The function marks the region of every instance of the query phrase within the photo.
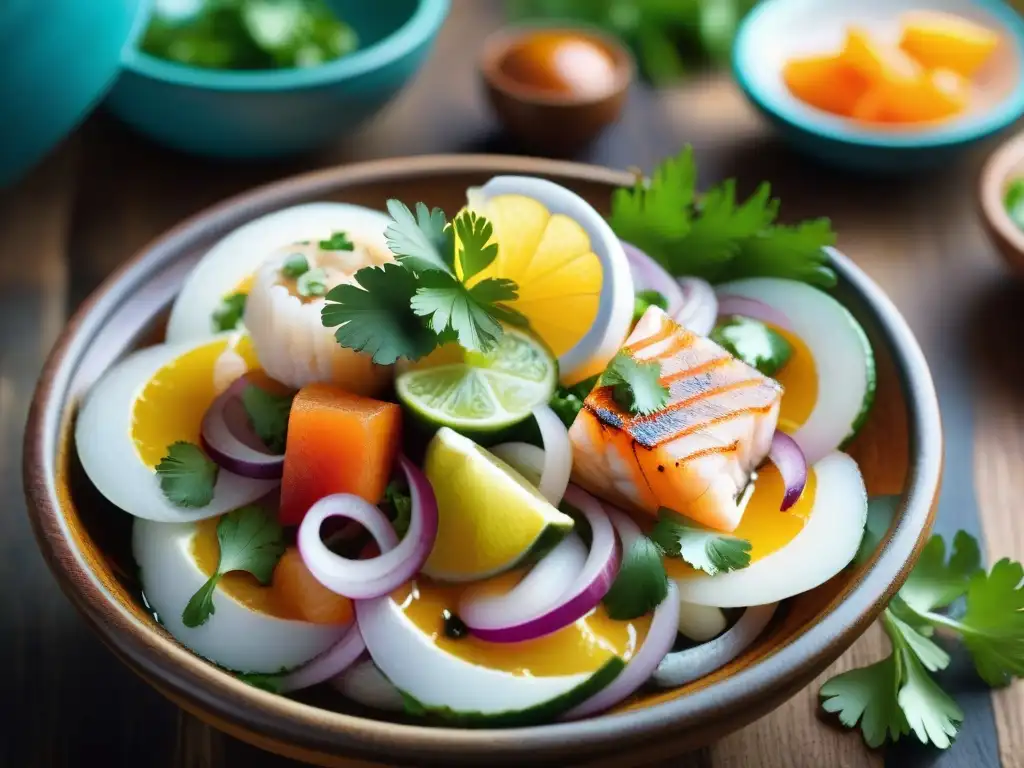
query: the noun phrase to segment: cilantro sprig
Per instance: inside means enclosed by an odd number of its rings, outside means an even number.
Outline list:
[[[763,183],[745,202],[737,200],[734,180],[727,180],[713,187],[701,196],[696,192],[697,171],[692,147],[687,146],[675,157],[663,161],[647,179],[638,180],[633,187],[619,189],[613,195],[609,222],[619,237],[636,245],[674,274],[701,277],[714,283],[756,275],[795,279],[826,288],[836,285],[836,275],[827,265],[826,247],[834,244],[835,236],[827,219],[818,219],[791,226],[776,224],[780,202],[771,196],[770,185]]]
[[[837,714],[842,725],[853,728],[859,724],[866,743],[875,748],[887,740],[894,741],[912,732],[923,743],[946,749],[955,739],[965,714],[929,674],[947,668],[951,656],[932,639],[936,631],[961,638],[980,677],[991,686],[1001,686],[1024,674],[1024,566],[1007,558],[996,563],[987,573],[982,567],[978,543],[962,530],[956,534],[948,559],[944,539],[932,536],[907,581],[883,613],[881,622],[892,646],[891,654],[876,664],[846,672],[827,681],[820,691],[824,710]],[[891,496],[872,500],[865,540],[855,561],[864,562],[884,535],[883,517],[891,520],[895,507]],[[951,609],[962,597],[965,605],[962,613]]]
[[[235,330],[241,323],[244,316],[247,299],[247,294],[238,292],[225,297],[214,311],[211,319],[214,331],[219,332]]]
[[[218,465],[208,458],[199,446],[185,441],[177,441],[169,446],[168,455],[162,458],[155,468],[162,492],[171,503],[184,508],[203,508],[212,500],[219,469]]]
[[[182,613],[182,620],[185,626],[193,628],[203,625],[215,612],[213,598],[218,584],[223,575],[235,571],[245,571],[251,574],[263,585],[269,584],[276,566],[286,547],[282,528],[275,516],[260,506],[251,505],[232,511],[222,517],[217,526],[217,535],[219,546],[219,558],[216,570],[188,602]]]
[[[285,451],[288,421],[293,400],[295,394],[277,395],[269,392],[253,384],[249,384],[242,390],[241,401],[253,429],[258,437],[271,452],[281,454]]]
[[[689,522],[671,510],[663,507],[659,512],[659,520],[649,536],[666,555],[680,558],[694,568],[703,571],[711,576],[747,567],[750,562],[751,543],[747,540],[701,527]]]
[[[612,396],[619,406],[639,415],[647,415],[655,412],[664,407],[668,401],[670,390],[660,382],[661,371],[660,364],[656,361],[639,361],[623,350],[616,354],[601,376],[600,385],[612,387]]]
[[[336,327],[335,337],[340,345],[371,355],[377,364],[389,365],[401,358],[417,361],[440,344],[455,340],[465,349],[485,352],[491,350],[503,335],[502,323],[524,326],[527,319],[508,304],[519,298],[516,282],[503,278],[475,279],[497,258],[498,246],[493,241],[493,224],[475,212],[466,209],[449,224],[442,210],[417,203],[414,212],[397,200],[387,201],[392,221],[385,233],[388,246],[397,259],[395,264],[360,269],[354,276],[356,285],[340,285],[330,291],[321,317],[325,327]]]
[[[610,618],[617,620],[628,620],[644,615],[658,606],[668,593],[668,583],[660,548],[646,536],[638,536],[623,555],[619,571],[611,587],[603,599],[603,603]]]

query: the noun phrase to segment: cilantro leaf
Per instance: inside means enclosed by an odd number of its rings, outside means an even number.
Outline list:
[[[342,284],[335,287],[326,296],[328,303],[322,310],[322,322],[325,327],[338,327],[335,336],[341,346],[371,355],[375,363],[389,366],[401,358],[416,360],[431,352],[439,342],[437,337],[412,310],[411,302],[418,288],[416,275],[398,264],[386,264],[381,267],[367,267],[359,270],[354,277],[358,285]]]
[[[667,310],[668,304],[666,297],[656,290],[642,290],[636,292],[634,299],[633,324],[636,324],[650,306],[657,306],[663,310]]]
[[[310,269],[309,263],[305,255],[301,253],[293,253],[288,256],[283,263],[280,271],[283,276],[287,278],[294,279],[298,278]]]
[[[940,749],[948,748],[957,735],[959,725],[965,717],[956,702],[943,691],[927,672],[913,651],[904,644],[898,648],[902,667],[902,685],[897,696],[897,701],[911,729],[923,744],[931,743]]]
[[[247,293],[234,293],[224,298],[211,316],[214,332],[228,331],[236,329],[243,319],[247,300]]]
[[[866,525],[860,546],[853,562],[856,566],[867,562],[877,549],[885,537],[902,498],[898,495],[874,496],[868,500],[868,507]]]
[[[965,644],[972,657],[979,675],[990,685],[996,687],[1007,684],[1012,677],[1024,677],[1024,569],[1020,563],[1004,559],[995,564],[988,575],[983,572],[975,573],[970,580],[966,595],[966,610],[959,622]]]
[[[512,280],[505,278],[488,278],[478,282],[469,289],[470,296],[479,304],[487,307],[488,312],[501,322],[520,327],[528,327],[529,323],[528,319],[518,311],[502,302],[513,301],[518,298],[518,285]]]
[[[393,479],[385,488],[385,503],[390,506],[393,513],[392,524],[400,539],[404,537],[408,530],[410,524],[412,503],[410,494]]]
[[[191,598],[182,613],[182,620],[185,626],[194,628],[204,624],[215,611],[213,598],[218,582],[224,574],[235,571],[245,571],[251,574],[263,585],[269,584],[274,570],[286,547],[282,528],[274,515],[259,506],[251,505],[232,511],[222,517],[217,526],[219,553],[218,566],[208,580]]]
[[[496,242],[488,244],[493,235],[493,225],[486,219],[469,210],[465,210],[452,221],[459,246],[459,262],[462,272],[462,281],[467,282],[489,266],[497,256],[498,246]]]
[[[416,272],[438,271],[454,275],[454,237],[452,228],[448,226],[444,213],[438,207],[430,211],[423,202],[416,203],[416,216],[399,200],[389,199],[386,205],[393,220],[386,230],[387,245],[399,262]]]
[[[315,268],[307,271],[298,277],[296,284],[297,290],[300,296],[307,297],[318,297],[327,294],[327,286],[326,282],[327,278],[326,272],[321,268]]]
[[[354,245],[349,238],[347,233],[343,231],[335,231],[328,239],[319,241],[318,245],[321,250],[332,251],[354,251]]]
[[[288,421],[294,395],[276,395],[252,384],[247,384],[241,395],[241,401],[251,424],[258,437],[271,452],[281,454],[285,451]]]
[[[168,455],[162,458],[155,468],[161,489],[168,500],[177,506],[188,508],[200,508],[206,506],[212,500],[219,469],[217,464],[210,460],[198,445],[179,440],[168,447]]]
[[[489,311],[490,305],[480,301],[453,275],[436,271],[423,273],[419,279],[419,287],[410,302],[411,310],[419,316],[428,318],[429,325],[435,334],[440,334],[451,328],[456,334],[460,345],[465,349],[485,352],[493,348],[503,332],[501,325]]]
[[[865,667],[852,669],[828,680],[820,689],[823,710],[837,714],[844,727],[854,728],[860,720],[861,730],[868,747],[877,748],[888,738],[895,742],[903,735],[909,733],[910,728],[898,704],[897,697],[901,675],[899,655],[891,654],[879,662]]]
[[[920,662],[930,671],[938,671],[946,668],[951,660],[948,653],[910,623],[901,618],[891,605],[886,619],[890,622],[890,630],[899,632],[903,641],[914,653]]]
[[[663,507],[659,512],[659,520],[649,536],[666,555],[680,558],[693,567],[710,575],[742,569],[749,565],[751,545],[749,541],[701,527],[688,522],[671,510]]]
[[[570,427],[581,409],[586,398],[597,383],[598,377],[594,376],[570,387],[558,386],[550,401],[549,405],[566,427]]]
[[[631,545],[623,557],[619,571],[611,587],[603,599],[604,605],[610,618],[617,620],[626,620],[638,617],[652,611],[666,597],[668,590],[667,577],[661,557],[661,553],[656,544],[646,537],[640,536]]]
[[[774,376],[786,365],[792,354],[792,347],[784,337],[760,321],[740,316],[732,316],[717,325],[712,331],[709,338],[737,358],[767,376]]]
[[[964,531],[959,531],[955,536],[950,561],[946,564],[945,545],[941,536],[933,536],[922,551],[918,561],[899,593],[900,598],[917,613],[929,612],[936,608],[946,607],[967,591],[969,577],[980,570],[980,552],[976,541]]]
[[[718,279],[722,281],[750,277],[776,277],[796,280],[827,288],[835,287],[836,275],[827,265],[828,256],[825,248],[834,244],[835,234],[828,219],[820,218],[792,226],[776,225],[766,229],[742,241],[739,251]]]
[[[635,414],[648,415],[664,407],[668,401],[669,389],[660,382],[661,368],[657,361],[638,362],[627,351],[621,351],[612,359],[601,378],[600,385],[612,387],[614,400],[622,407]]]

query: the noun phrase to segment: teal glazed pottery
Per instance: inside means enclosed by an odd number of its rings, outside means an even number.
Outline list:
[[[776,125],[782,135],[798,150],[828,164],[868,172],[906,172],[944,166],[969,147],[1007,128],[1024,113],[1024,18],[1000,0],[763,0],[745,19],[738,32],[733,53],[733,69],[739,85],[750,101]],[[967,114],[939,125],[876,127],[862,124],[806,105],[789,92],[782,80],[782,67],[789,57],[840,49],[847,25],[853,23],[882,32],[897,25],[900,14],[916,10],[933,10],[953,13],[996,30],[1002,38],[999,48],[976,78],[972,105]]]
[[[76,126],[102,97],[116,78],[123,49],[127,41],[134,41],[148,0],[4,0],[0,7],[0,121],[0,188],[12,183],[37,162]]]
[[[125,51],[121,75],[109,97],[107,107],[125,122],[159,143],[186,152],[223,158],[244,159],[289,155],[316,148],[350,132],[386,105],[416,73],[428,54],[448,12],[449,0],[331,0],[332,8],[356,30],[361,46],[353,53],[313,68],[258,71],[235,71],[194,68],[150,56],[134,47]]]

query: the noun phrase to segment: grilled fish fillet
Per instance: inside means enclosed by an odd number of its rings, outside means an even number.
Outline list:
[[[652,305],[637,324],[623,348],[639,361],[657,360],[661,367],[661,383],[670,389],[668,404],[651,415],[634,415],[614,402],[611,386],[593,389],[569,431],[573,449],[573,480],[610,501],[655,515],[664,506],[716,530],[733,531],[739,523],[744,509],[741,500],[753,471],[768,454],[776,424],[783,390],[779,384],[736,358],[713,342],[684,329],[657,307]]]

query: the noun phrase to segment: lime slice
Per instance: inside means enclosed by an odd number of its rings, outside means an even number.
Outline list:
[[[448,428],[440,428],[427,448],[424,471],[433,488],[438,507],[438,533],[432,551],[423,568],[426,575],[445,581],[472,581],[495,575],[521,564],[533,562],[556,545],[573,527],[573,520],[550,504],[531,483],[510,466],[468,438]]]
[[[525,419],[536,406],[549,400],[556,386],[557,362],[540,341],[519,330],[506,329],[495,349],[488,353],[466,352],[456,345],[447,345],[406,370],[395,380],[398,399],[408,409],[434,426],[446,426],[461,432],[478,434],[498,431]]]

